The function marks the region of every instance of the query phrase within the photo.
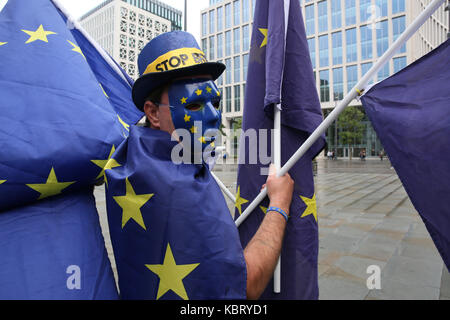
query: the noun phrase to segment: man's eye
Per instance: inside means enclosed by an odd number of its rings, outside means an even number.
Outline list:
[[[216,101],[212,103],[215,108],[218,109],[220,108],[220,101]]]
[[[200,104],[194,103],[190,103],[192,104],[187,105],[185,108],[191,111],[198,111],[202,109],[202,105]]]

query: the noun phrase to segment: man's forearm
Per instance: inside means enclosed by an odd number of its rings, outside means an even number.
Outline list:
[[[244,251],[244,255],[247,266],[247,299],[257,299],[263,292],[273,274],[281,250],[286,223],[285,219],[280,213],[271,211],[266,213],[266,215],[256,233],[247,246]],[[269,206],[277,206],[277,204],[271,202]],[[281,207],[288,214],[288,209]]]

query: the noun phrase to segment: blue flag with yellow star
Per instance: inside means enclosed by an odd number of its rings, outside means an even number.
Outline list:
[[[9,0],[0,13],[0,125],[0,182],[0,211],[62,193],[66,193],[92,185],[95,181],[103,179],[104,169],[110,156],[127,135],[129,124],[136,123],[142,115],[134,106],[131,99],[131,84],[124,80],[107,64],[99,53],[79,31],[70,26],[66,16],[48,0],[27,1],[23,0]]]
[[[166,132],[144,127],[132,126],[127,140],[121,144],[114,155],[114,160],[121,165],[106,171],[107,181],[106,196],[109,227],[118,274],[119,291],[122,299],[190,300],[209,299],[246,299],[246,266],[238,233],[220,189],[205,164],[175,164],[171,158],[172,151],[177,145]]]
[[[322,121],[322,115],[314,79],[299,2],[295,0],[290,1],[287,32],[285,35],[285,1],[258,0],[256,4],[247,81],[242,130],[269,130],[274,128],[273,109],[281,102],[281,119],[282,123],[281,136],[281,153],[282,165],[288,160]],[[281,293],[277,294],[273,293],[273,281],[270,282],[260,299],[318,299],[318,233],[317,212],[313,177],[312,160],[324,146],[324,139],[320,139],[298,162],[289,172],[295,183],[294,193],[281,256]],[[264,158],[260,155],[270,155],[270,134],[268,137],[261,131],[255,135],[258,141],[251,141],[247,138],[241,139],[240,146],[235,218],[239,216],[258,194],[266,180],[268,163],[264,163]],[[241,241],[244,248],[256,232],[264,216],[269,202],[267,198],[239,227]],[[256,163],[251,163],[252,156],[258,155]],[[267,151],[260,148],[265,145],[269,145]],[[260,139],[267,139],[268,143],[263,143]],[[240,135],[246,137],[252,135]]]
[[[364,107],[386,151],[388,156],[413,204],[420,215],[447,267],[450,270],[450,147],[450,39],[428,54],[389,78],[373,86],[361,99]]]

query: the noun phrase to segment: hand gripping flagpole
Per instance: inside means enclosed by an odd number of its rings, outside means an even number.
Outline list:
[[[341,102],[316,129],[302,145],[286,163],[277,174],[277,176],[282,176],[288,172],[307,151],[322,135],[333,122],[337,119],[339,115],[349,104],[355,98],[361,95],[369,82],[378,72],[395,54],[407,41],[425,22],[446,0],[433,0],[425,9],[407,28],[392,45],[348,94],[344,98]],[[245,210],[242,214],[235,222],[237,228],[242,223],[267,195],[267,188],[264,188]]]
[[[90,36],[88,32],[86,32],[79,22],[70,15],[67,10],[62,4],[60,0],[51,0],[56,7],[67,17],[67,24],[71,29],[75,28],[82,33],[85,38],[91,43],[100,54],[103,58],[118,75],[131,87],[131,85],[123,74],[122,72],[116,64],[101,46]]]

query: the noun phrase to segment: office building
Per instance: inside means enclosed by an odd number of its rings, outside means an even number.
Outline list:
[[[432,0],[300,0],[308,43],[318,91],[325,118],[338,103],[356,84],[405,29]],[[210,6],[201,12],[201,31],[202,47],[210,60],[224,62],[227,66],[226,74],[218,80],[218,85],[223,92],[223,123],[226,128],[232,128],[238,118],[242,116],[245,82],[255,0],[210,0]],[[447,4],[443,4],[409,41],[399,51],[377,75],[372,83],[383,80],[424,55],[446,40],[448,29],[448,13],[444,11]],[[342,143],[340,134],[343,128],[331,126],[327,132],[328,148],[337,151],[338,156],[348,157],[353,149],[353,156],[357,156],[360,150],[365,149],[368,156],[376,156],[383,148],[365,114],[362,121],[364,126],[361,137],[350,146]],[[356,107],[364,114],[361,104],[356,98],[350,105]],[[236,147],[236,141],[227,141],[227,152]]]
[[[81,17],[80,22],[83,27],[120,65],[128,74],[132,79],[137,79],[139,75],[137,64],[137,58],[140,52],[147,43],[153,38],[162,33],[182,29],[182,12],[159,1],[155,0],[107,0]]]

